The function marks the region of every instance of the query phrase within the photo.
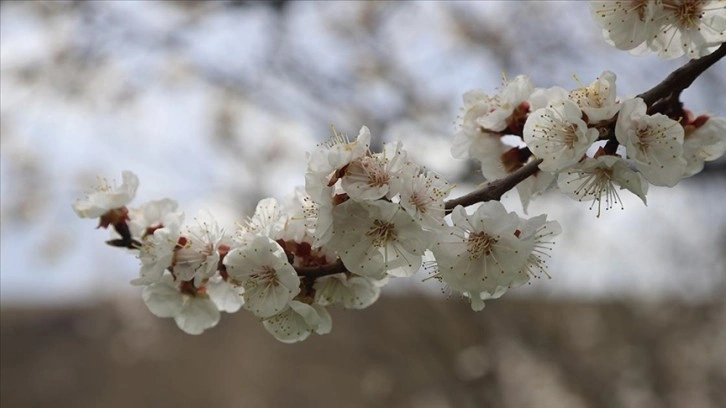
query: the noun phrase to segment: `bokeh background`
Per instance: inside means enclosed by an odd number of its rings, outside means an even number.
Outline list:
[[[295,345],[278,344],[249,313],[224,315],[218,327],[198,337],[183,334],[171,321],[154,318],[144,306],[138,289],[128,284],[139,268],[133,256],[103,245],[108,233],[73,215],[70,205],[99,175],[119,181],[121,170],[133,170],[141,179],[137,203],[170,196],[190,215],[207,208],[229,226],[251,213],[258,199],[270,196],[282,199],[304,181],[305,153],[330,135],[329,124],[353,136],[363,124],[372,130],[375,146],[398,139],[416,160],[458,184],[455,196],[483,182],[475,164],[451,158],[448,151],[464,91],[477,88],[494,94],[504,75],[529,74],[537,87],[586,85],[607,68],[618,75],[618,94],[631,97],[653,86],[686,60],[665,61],[651,55],[636,57],[606,46],[584,2],[151,2],[79,2],[1,1],[0,6],[0,186],[2,234],[0,242],[0,404],[9,407],[213,406],[218,407],[718,407],[726,405],[726,163],[722,160],[708,164],[705,171],[671,189],[651,188],[647,208],[636,197],[624,196],[624,211],[618,207],[597,218],[590,208],[552,191],[530,205],[529,215],[547,213],[564,227],[550,262],[551,279],[534,281],[475,313],[456,297],[447,298],[435,281],[420,282],[425,275],[388,285],[378,303],[363,311],[333,310],[333,333]],[[698,113],[726,114],[726,65],[721,61],[682,95],[687,107]],[[509,209],[522,213],[515,191],[502,200]]]

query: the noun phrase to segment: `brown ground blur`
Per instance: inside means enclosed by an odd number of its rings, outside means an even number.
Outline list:
[[[75,309],[39,310],[3,309],[1,318],[1,407],[426,407],[726,407],[726,304],[691,306],[672,304],[658,305],[555,303],[521,300],[492,301],[483,312],[473,314],[463,302],[413,297],[383,299],[365,311],[333,310],[333,332],[326,336],[315,336],[298,345],[284,345],[271,338],[250,314],[224,315],[219,327],[201,336],[186,336],[171,321],[153,318],[137,301],[125,301]]]

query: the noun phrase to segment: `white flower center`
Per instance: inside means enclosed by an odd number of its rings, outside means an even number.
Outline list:
[[[429,201],[425,195],[418,192],[413,192],[409,199],[410,204],[414,206],[417,212],[422,213],[428,212],[426,207]]]
[[[479,259],[483,256],[488,256],[492,253],[493,246],[499,241],[485,232],[476,232],[469,235],[467,243],[467,251],[471,260]]]
[[[259,269],[257,273],[251,276],[256,280],[262,282],[267,285],[278,286],[279,282],[278,275],[275,269],[268,266],[264,266]]]
[[[570,124],[562,128],[563,134],[563,142],[568,148],[573,149],[578,139],[576,131],[577,129],[576,125]]]
[[[373,225],[366,234],[368,236],[373,240],[373,246],[379,247],[383,247],[390,241],[395,241],[397,238],[397,236],[394,224],[378,219],[374,221]]]
[[[637,139],[636,145],[641,152],[645,154],[647,153],[650,147],[660,143],[667,143],[667,131],[671,128],[660,125],[648,125],[637,130]],[[675,125],[679,125],[676,121]]]
[[[645,22],[645,18],[646,12],[645,14],[649,1],[650,0],[635,0],[630,2],[632,7],[631,10],[635,11],[638,15],[639,19],[641,22]]]
[[[386,185],[390,182],[390,177],[388,173],[378,161],[371,157],[365,157],[361,159],[360,164],[367,178],[367,184],[372,187],[381,187]]]
[[[703,1],[686,0],[676,4],[663,3],[666,8],[674,8],[674,12],[676,16],[678,26],[685,29],[694,28],[698,26],[703,15],[702,10]]]
[[[622,204],[618,193],[613,184],[613,169],[598,167],[586,173],[583,173],[578,180],[583,180],[578,188],[574,190],[575,194],[580,197],[580,201],[587,196],[593,197],[593,202],[590,208],[591,210],[597,202],[598,209],[597,218],[601,213],[602,196],[605,195],[605,209],[611,209],[616,204],[620,203],[622,209]]]
[[[554,112],[549,115],[543,115],[541,118],[550,124],[537,124],[536,128],[540,130],[543,138],[550,142],[562,145],[569,149],[573,149],[578,140],[577,131],[578,129],[576,124],[568,122],[562,119],[553,117],[559,113]]]

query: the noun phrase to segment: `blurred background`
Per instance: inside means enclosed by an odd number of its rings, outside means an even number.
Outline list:
[[[381,300],[364,311],[333,310],[333,332],[295,345],[278,344],[249,313],[224,315],[218,327],[197,338],[180,332],[171,320],[154,318],[143,305],[139,289],[127,284],[139,270],[135,257],[104,245],[108,233],[75,216],[70,205],[100,176],[120,181],[121,170],[133,170],[141,181],[136,203],[170,196],[191,216],[207,208],[229,226],[251,213],[259,199],[270,196],[282,199],[304,181],[305,153],[330,136],[329,124],[354,137],[362,124],[372,129],[374,147],[398,139],[416,160],[457,183],[456,196],[483,182],[475,164],[450,158],[449,147],[464,91],[478,88],[494,94],[505,76],[529,75],[537,87],[587,85],[605,69],[618,74],[618,95],[632,96],[649,89],[686,60],[665,61],[651,55],[635,57],[606,45],[584,2],[150,2],[41,2],[1,1],[0,6],[0,220],[0,404],[10,407],[62,406],[369,407],[726,407],[726,162],[707,163],[705,171],[671,189],[650,188],[647,208],[635,196],[623,196],[625,211],[617,207],[598,218],[589,208],[552,191],[530,205],[529,216],[546,213],[564,226],[548,268],[552,277],[515,290],[477,314],[455,296],[448,298],[435,281],[396,281],[384,289]],[[725,116],[726,71],[723,61],[701,76],[683,96],[687,109]],[[523,213],[515,191],[503,199],[508,209]]]

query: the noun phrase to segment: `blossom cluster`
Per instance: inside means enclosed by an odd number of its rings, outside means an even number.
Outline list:
[[[315,244],[329,247],[337,253],[348,271],[367,278],[409,277],[416,273],[425,261],[435,260],[434,277],[470,300],[473,310],[481,310],[485,299],[498,297],[506,291],[543,274],[553,236],[560,232],[559,224],[553,221],[547,222],[544,215],[527,220],[512,212],[508,213],[498,201],[485,202],[470,215],[461,205],[452,209],[451,221],[444,218],[447,212],[444,199],[452,187],[440,176],[409,161],[399,142],[384,144],[382,153],[370,154],[370,131],[364,126],[355,141],[349,142],[336,133],[330,144],[312,153],[306,175],[306,189],[310,196]]]
[[[222,229],[212,215],[203,211],[189,223],[175,201],[166,198],[129,208],[140,182],[134,173],[124,172],[120,187],[102,180],[100,186],[72,206],[79,217],[97,219],[101,228],[113,227],[109,245],[134,250],[140,263],[138,277],[130,283],[142,287],[142,298],[153,315],[173,319],[181,330],[197,335],[219,323],[221,312],[250,311],[276,339],[290,344],[331,330],[332,322],[328,307],[336,305],[350,309],[363,309],[374,303],[389,280],[414,276],[419,270],[428,270],[433,278],[468,300],[473,310],[482,310],[485,301],[547,274],[546,262],[561,225],[542,214],[528,219],[506,210],[498,200],[504,191],[517,187],[525,214],[531,199],[553,186],[577,200],[591,201],[598,213],[622,204],[619,191],[626,189],[645,202],[649,185],[672,187],[682,179],[702,171],[705,163],[726,154],[726,118],[692,114],[677,100],[683,87],[658,98],[619,98],[616,93],[615,74],[607,70],[591,83],[570,90],[561,87],[537,88],[525,74],[505,82],[502,91],[492,96],[477,90],[467,92],[451,150],[453,157],[478,161],[489,185],[472,194],[446,201],[452,186],[447,180],[410,159],[400,142],[385,143],[380,152],[371,152],[371,131],[363,125],[354,141],[334,129],[331,138],[308,154],[304,185],[281,203],[270,197],[259,202],[253,215],[238,223],[233,232]],[[724,1],[645,1],[591,2],[591,7],[609,42],[625,50],[651,49],[669,57],[685,51],[691,56],[702,56],[724,45]],[[496,194],[486,194],[488,187],[501,190]]]
[[[505,209],[499,201],[486,201],[471,210],[445,201],[452,187],[447,180],[410,160],[400,142],[386,143],[380,152],[370,152],[371,134],[364,125],[354,141],[334,130],[332,138],[307,155],[306,185],[281,204],[269,197],[260,201],[253,215],[229,232],[222,229],[210,214],[202,212],[188,224],[175,201],[168,199],[147,202],[138,207],[129,207],[140,182],[132,172],[123,172],[123,183],[116,188],[105,182],[73,206],[79,217],[99,219],[99,227],[114,227],[109,245],[136,250],[140,264],[139,275],[131,284],[142,286],[143,300],[155,316],[173,318],[181,330],[196,335],[218,324],[221,312],[232,313],[244,308],[258,318],[264,327],[281,342],[294,342],[331,331],[330,305],[359,310],[373,304],[390,279],[414,276],[422,268],[434,271],[432,277],[468,300],[473,310],[482,310],[485,300],[497,298],[534,278],[547,276],[546,260],[561,226],[543,215],[527,219]],[[552,185],[579,200],[591,200],[600,209],[604,202],[606,210],[621,201],[616,186],[631,191],[645,202],[648,185],[673,186],[682,178],[700,172],[705,162],[722,156],[726,150],[726,119],[703,115],[696,117],[686,110],[680,119],[652,111],[641,98],[620,100],[615,93],[615,75],[607,70],[590,85],[571,90],[558,87],[536,89],[525,75],[508,82],[500,94],[490,96],[478,90],[465,93],[463,114],[451,148],[455,157],[477,159],[486,179],[506,179],[535,160],[539,169],[516,185],[526,211],[529,200]]]
[[[86,218],[100,218],[100,227],[114,226],[114,237],[108,244],[137,250],[140,263],[139,277],[131,283],[143,287],[143,299],[151,312],[157,316],[173,318],[180,329],[191,334],[199,334],[218,323],[221,312],[235,312],[244,307],[260,319],[265,327],[282,341],[292,342],[304,339],[312,332],[325,333],[331,329],[330,316],[320,302],[313,304],[307,298],[310,294],[293,267],[284,248],[299,230],[291,215],[273,199],[261,200],[253,217],[240,224],[235,234],[227,234],[208,213],[201,213],[191,224],[183,225],[184,214],[177,210],[177,203],[169,199],[148,202],[137,208],[127,208],[135,194],[139,179],[129,171],[123,173],[123,184],[114,189],[104,182],[102,186],[74,204],[74,209],[79,216]],[[321,296],[327,293],[326,302],[347,301],[345,287],[355,287],[356,282],[349,282],[341,277],[319,280]],[[307,252],[307,259],[325,260],[326,254],[304,247],[301,240],[294,253]],[[366,294],[371,299],[363,299],[363,291],[358,291],[357,306],[376,299],[377,287]]]
[[[542,215],[528,220],[506,211],[500,202],[487,202],[470,214],[461,206],[454,207],[450,224],[446,220],[445,198],[452,188],[446,180],[410,161],[400,143],[386,143],[380,153],[370,152],[370,131],[364,126],[353,142],[334,130],[333,137],[308,155],[307,183],[282,204],[271,198],[261,199],[254,213],[229,234],[220,227],[210,214],[202,212],[190,224],[184,224],[184,215],[172,199],[153,200],[135,208],[127,207],[135,195],[139,179],[131,172],[123,172],[123,185],[113,189],[106,183],[73,205],[79,217],[100,219],[99,227],[113,226],[113,237],[108,244],[138,251],[139,275],[131,284],[142,286],[143,300],[154,315],[173,318],[181,330],[194,335],[218,324],[221,312],[235,312],[243,308],[257,317],[268,331],[282,342],[297,342],[313,333],[322,334],[331,331],[331,317],[326,307],[333,305],[354,309],[366,308],[378,299],[382,287],[391,279],[414,276],[424,265],[436,265],[433,276],[469,300],[474,310],[481,310],[484,300],[501,296],[504,292],[543,274],[553,236],[559,233],[559,225]]]
[[[674,58],[686,55],[691,58],[697,58],[710,54],[726,40],[726,0],[644,0],[608,1],[591,1],[590,5],[593,17],[602,30],[606,41],[617,48],[636,54],[641,54],[650,50],[665,58]]]
[[[591,201],[599,216],[603,207],[609,209],[622,204],[617,187],[628,190],[645,202],[649,184],[672,187],[683,178],[691,176],[702,170],[705,162],[719,158],[726,152],[726,119],[707,115],[695,116],[688,111],[679,112],[684,116],[671,117],[649,110],[642,98],[618,98],[616,94],[616,74],[606,70],[590,84],[569,90],[559,87],[535,88],[528,76],[521,75],[506,83],[502,91],[494,96],[476,90],[465,93],[461,117],[451,153],[457,158],[471,158],[480,162],[482,174],[488,179],[498,179],[506,176],[533,160],[540,159],[539,172],[517,186],[525,211],[533,195],[541,193],[555,183],[560,190],[577,200]]]

